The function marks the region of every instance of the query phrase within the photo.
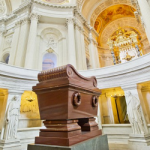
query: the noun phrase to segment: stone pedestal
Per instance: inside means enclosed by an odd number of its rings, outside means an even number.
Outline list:
[[[98,136],[89,140],[87,140],[78,144],[68,147],[61,146],[57,146],[41,145],[36,145],[32,144],[28,145],[28,150],[109,150],[107,136],[105,135],[101,136]]]
[[[150,150],[150,134],[145,134],[147,135],[143,134],[144,135],[139,134],[139,135],[132,134],[130,135],[129,144],[129,148],[133,150]]]
[[[18,139],[14,140],[1,140],[0,143],[0,150],[21,150],[21,147],[20,140]]]

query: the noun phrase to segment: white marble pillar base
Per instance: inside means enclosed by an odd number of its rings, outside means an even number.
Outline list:
[[[22,150],[21,144],[19,139],[15,139],[17,140],[1,140],[0,143],[0,150]]]
[[[131,134],[129,138],[129,149],[134,150],[150,150],[150,134],[144,135],[146,134],[140,135]]]

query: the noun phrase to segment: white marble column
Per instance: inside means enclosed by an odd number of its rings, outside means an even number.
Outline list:
[[[37,32],[38,20],[39,16],[36,14],[31,14],[31,21],[29,33],[28,42],[26,55],[25,62],[25,68],[32,69],[34,69],[34,62],[35,58],[34,58],[36,50],[35,52],[35,46],[36,42]]]
[[[75,42],[75,35],[74,26],[74,22],[73,18],[69,18],[67,19],[68,29],[68,63],[72,65],[76,68],[77,67],[76,62],[76,57]]]
[[[150,8],[149,4],[147,0],[137,0],[140,8],[142,17],[144,24],[146,32],[149,42],[150,44],[150,18],[149,20],[150,14]]]
[[[0,61],[2,61],[2,56],[3,58],[2,54],[4,43],[4,34],[6,30],[5,27],[5,21],[2,21],[2,24],[0,26]]]
[[[61,38],[60,40],[59,38],[58,45],[58,53],[59,55],[57,59],[58,59],[58,64],[56,65],[61,66],[63,65],[63,38]]]
[[[85,43],[84,34],[84,30],[82,29],[80,30],[81,40],[81,44],[82,58],[82,63],[83,67],[82,70],[87,70],[86,57]]]
[[[22,22],[18,21],[17,21],[14,28],[14,33],[12,43],[10,54],[9,63],[10,65],[14,65],[15,64],[16,54],[16,50],[17,52],[19,38],[20,32],[20,23]]]
[[[128,117],[133,131],[134,132],[130,134],[129,141],[129,147],[132,148],[137,148],[136,150],[146,149],[148,144],[149,144],[150,136],[148,129],[147,123],[144,114],[143,109],[142,107],[140,98],[138,92],[138,88],[136,84],[134,85],[129,85],[120,87],[124,90],[125,94],[125,96],[127,107],[127,111]],[[139,146],[136,145],[140,144],[139,145]]]
[[[4,34],[3,36],[4,32],[2,31],[0,31],[0,61],[2,61],[2,56],[3,58],[2,54],[3,48],[4,38]]]
[[[21,150],[21,146],[20,139],[18,137],[18,133],[17,135],[18,130],[19,118],[20,113],[20,109],[21,95],[23,94],[17,91],[9,90],[8,93],[7,103],[6,105],[4,121],[2,126],[0,142],[0,147],[2,147],[2,149],[6,149]]]
[[[97,67],[98,68],[100,68],[100,62],[99,58],[98,47],[97,49],[98,44],[96,42],[95,45],[95,59]]]
[[[93,38],[91,34],[90,33],[90,37],[89,40],[90,38],[89,50],[90,60],[91,68],[96,69],[94,68],[99,68],[100,66],[99,61],[99,57],[96,45],[97,44],[95,40]]]
[[[15,62],[15,66],[24,67],[25,59],[26,52],[27,46],[27,42],[29,31],[29,22],[28,18],[29,17],[25,18],[22,20],[21,21],[21,27],[19,39],[18,46],[16,54]]]
[[[79,26],[77,25],[75,25],[75,35],[76,47],[76,51],[77,65],[77,69],[79,70],[83,70],[83,65],[82,58],[83,60],[82,52],[81,37],[80,30],[81,30]]]
[[[63,48],[63,65],[67,65],[68,63],[68,55],[67,46],[67,42],[66,38],[63,38],[62,41],[63,45],[62,50]]]

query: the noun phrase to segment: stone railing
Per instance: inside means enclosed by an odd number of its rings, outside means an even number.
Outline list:
[[[97,69],[85,71],[80,71],[79,73],[84,76],[87,77],[92,76],[96,76],[96,77],[98,81],[98,87],[101,89],[117,87],[121,87],[124,90],[128,90],[132,88],[132,92],[133,91],[137,84],[145,82],[150,81],[150,54],[147,54],[135,60],[126,63],[108,67],[104,68]],[[12,66],[2,63],[0,63],[0,88],[7,89],[8,89],[8,98],[7,103],[9,103],[12,99],[14,95],[20,95],[25,91],[31,91],[33,86],[38,82],[37,77],[39,71],[20,68]],[[20,128],[17,130],[18,134],[17,134],[24,148],[23,150],[27,149],[26,148],[26,144],[31,143],[34,141],[34,137],[37,136],[40,127],[34,128],[33,127],[33,132],[32,137],[29,133],[31,129],[25,128],[18,127]],[[1,134],[1,139],[5,138]],[[1,131],[6,127],[4,125]],[[21,102],[21,98],[19,96],[20,100]],[[7,111],[7,106],[6,109]]]

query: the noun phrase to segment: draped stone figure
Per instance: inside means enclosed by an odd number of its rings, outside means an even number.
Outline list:
[[[16,96],[14,96],[8,106],[7,112],[6,115],[6,120],[5,135],[4,137],[6,140],[17,139],[17,131],[18,125],[19,109],[19,104],[18,97]]]
[[[133,132],[133,134],[142,134],[147,133],[148,129],[147,131],[147,126],[142,114],[142,112],[140,102],[136,97],[131,94],[131,92],[127,92],[125,93],[127,105],[127,112],[129,120],[132,126]]]

